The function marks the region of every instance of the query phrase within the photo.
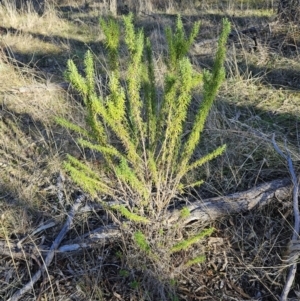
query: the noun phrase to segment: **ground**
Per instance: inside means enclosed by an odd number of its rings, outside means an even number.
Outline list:
[[[104,37],[97,19],[104,14],[103,5],[92,1],[87,6],[76,1],[61,1],[55,6],[47,7],[43,15],[29,9],[18,11],[5,0],[0,5],[0,94],[1,107],[0,112],[0,237],[1,243],[11,248],[22,239],[22,244],[37,250],[48,249],[60,231],[70,208],[80,191],[61,167],[68,152],[80,160],[89,160],[93,166],[100,164],[98,155],[78,147],[74,134],[55,123],[55,117],[64,117],[80,125],[84,125],[85,113],[80,96],[69,85],[64,76],[67,60],[71,58],[81,69],[84,55],[88,48],[94,53],[100,76],[106,73]],[[206,0],[197,5],[185,6],[180,12],[187,31],[197,19],[201,21],[200,33],[189,54],[196,70],[211,69],[222,18],[227,17],[237,35],[229,39],[227,47],[226,77],[205,127],[204,138],[197,151],[200,155],[223,143],[227,144],[226,152],[190,178],[200,177],[205,181],[203,185],[183,196],[189,200],[214,197],[247,190],[262,183],[289,176],[286,162],[275,151],[270,139],[274,133],[280,148],[289,150],[297,173],[299,169],[300,65],[300,33],[299,24],[276,21],[276,4],[268,1],[229,1],[223,2]],[[142,259],[126,243],[126,237],[70,253],[57,252],[53,261],[33,290],[23,296],[21,300],[262,300],[278,300],[286,280],[287,264],[284,258],[292,233],[293,215],[292,196],[282,201],[275,199],[262,209],[227,217],[210,223],[216,230],[212,236],[195,245],[192,249],[174,256],[172,266],[166,267],[166,276],[136,268],[134,262]],[[18,258],[12,254],[2,254],[0,246],[0,299],[7,300],[32,277],[42,263],[33,257]],[[156,68],[163,68],[162,55],[167,51],[163,28],[174,25],[178,12],[173,5],[163,11],[159,10],[149,14],[142,14],[135,19],[136,26],[144,29],[154,46]],[[108,223],[112,219],[100,210],[77,214],[72,228],[67,234],[62,245],[67,245],[83,235]],[[175,270],[189,254],[198,254],[200,250],[204,252],[207,261],[181,270],[181,275],[173,279],[170,271]],[[296,301],[300,293],[300,272],[299,267],[289,298]],[[250,35],[240,33],[254,26],[258,31],[256,47]],[[38,227],[53,221],[52,227],[33,233]],[[195,223],[188,230],[196,233],[203,225]],[[198,106],[201,99],[195,95],[194,106]]]

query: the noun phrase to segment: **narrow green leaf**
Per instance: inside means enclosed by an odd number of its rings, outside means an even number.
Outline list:
[[[111,208],[118,211],[125,217],[129,220],[132,221],[139,223],[150,223],[150,221],[146,218],[138,215],[129,211],[125,206],[119,205],[115,205],[111,207]]]
[[[175,245],[171,248],[171,253],[178,252],[182,250],[184,250],[188,248],[193,244],[198,242],[198,241],[202,239],[206,236],[208,236],[212,234],[214,230],[214,228],[209,228],[205,230],[204,230],[198,234],[186,240],[184,240]]]

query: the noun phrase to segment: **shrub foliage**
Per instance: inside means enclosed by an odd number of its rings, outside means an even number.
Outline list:
[[[66,76],[73,86],[82,95],[87,114],[87,128],[82,128],[63,119],[57,119],[60,124],[80,134],[82,138],[78,139],[79,145],[97,152],[103,157],[104,169],[100,170],[80,161],[69,155],[64,165],[74,181],[87,193],[101,201],[101,194],[107,195],[119,202],[111,207],[102,202],[106,209],[119,217],[127,231],[131,226],[132,240],[137,245],[137,249],[149,256],[153,262],[158,261],[157,250],[167,246],[169,255],[187,248],[192,244],[212,233],[212,229],[207,229],[176,245],[172,240],[167,244],[165,235],[170,235],[170,230],[165,234],[164,227],[166,212],[171,201],[186,188],[200,185],[202,180],[187,184],[185,178],[190,172],[218,156],[226,149],[224,144],[201,158],[195,158],[195,149],[199,144],[206,120],[220,86],[225,76],[223,64],[225,56],[225,47],[230,29],[230,23],[223,19],[223,30],[220,36],[214,65],[212,71],[205,70],[201,73],[195,71],[187,55],[198,33],[200,24],[196,22],[188,36],[185,31],[180,16],[177,20],[175,31],[170,28],[166,29],[168,54],[165,59],[167,70],[164,74],[163,93],[157,89],[157,78],[150,41],[144,35],[142,30],[135,30],[133,16],[129,15],[123,18],[124,29],[114,19],[100,20],[100,25],[106,37],[105,42],[108,55],[108,89],[100,94],[97,89],[93,55],[87,50],[84,61],[84,75],[81,75],[73,61],[69,59]],[[202,86],[202,101],[193,121],[192,126],[188,125],[189,110],[195,89]],[[119,52],[122,42],[126,45],[128,58],[125,68],[121,68]],[[201,262],[204,256],[199,256],[193,261],[189,261],[188,265]],[[188,210],[183,210],[182,219],[189,215]]]

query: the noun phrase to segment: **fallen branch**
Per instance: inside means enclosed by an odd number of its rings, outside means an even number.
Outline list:
[[[107,244],[108,242],[117,238],[121,235],[121,233],[118,227],[114,225],[111,225],[107,226],[103,226],[96,229],[88,233],[76,238],[77,239],[70,242],[66,242],[66,244],[62,246],[58,249],[58,252],[64,253],[65,252],[70,252],[79,250],[84,248],[88,248],[92,247],[96,245],[99,247],[102,244]]]
[[[219,218],[237,213],[247,212],[255,207],[262,207],[266,205],[275,198],[275,199],[282,200],[286,198],[290,195],[291,188],[290,186],[291,182],[289,178],[285,178],[266,183],[244,192],[235,193],[227,196],[218,197],[202,200],[200,200],[186,206],[190,213],[188,217],[181,222],[187,224],[194,221],[198,221],[205,223],[213,221]],[[181,214],[180,210],[176,209],[169,213],[169,218],[166,223],[172,223],[177,221],[181,218]]]
[[[114,240],[120,236],[121,234],[118,227],[114,225],[106,225],[108,226],[103,226],[96,229],[67,242],[56,250],[54,254],[59,254],[68,252],[72,252],[87,248],[90,248],[96,245],[98,246],[106,244],[110,241]],[[45,246],[37,246],[33,244],[25,244],[20,246],[20,242],[14,243],[10,242],[9,245],[4,241],[0,241],[0,255],[2,255],[22,260],[27,260],[31,259],[35,260],[41,256],[39,255],[49,252],[49,247]]]
[[[300,242],[299,239],[299,232],[300,222],[298,198],[298,189],[299,191],[298,181],[294,170],[292,161],[288,150],[286,147],[287,156],[282,152],[278,146],[275,140],[275,135],[273,135],[272,140],[273,145],[278,154],[287,161],[288,166],[292,181],[293,185],[293,201],[294,223],[294,229],[291,242],[290,241],[289,256],[289,261],[292,263],[289,269],[287,280],[281,295],[281,301],[286,301],[291,288],[294,281],[297,268],[297,260],[300,254],[300,252],[296,246],[298,246]]]
[[[10,301],[16,301],[20,299],[25,293],[32,289],[33,289],[33,285],[39,280],[42,275],[43,272],[45,271],[52,261],[54,256],[55,250],[57,249],[64,237],[71,227],[73,223],[73,219],[81,204],[85,197],[84,195],[80,195],[74,203],[68,215],[68,218],[60,232],[54,241],[44,261],[43,262],[43,266],[32,276],[30,281],[22,288],[20,289],[15,293],[14,293],[12,297],[7,300]]]

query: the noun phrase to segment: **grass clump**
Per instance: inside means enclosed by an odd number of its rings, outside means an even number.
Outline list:
[[[195,158],[195,151],[198,145],[211,107],[225,75],[224,67],[225,47],[230,28],[229,22],[225,19],[212,72],[207,70],[201,73],[195,71],[187,55],[189,49],[199,30],[199,23],[195,23],[190,35],[186,37],[180,16],[177,20],[175,33],[170,29],[166,30],[169,49],[167,61],[167,70],[164,75],[163,94],[158,92],[150,42],[141,30],[136,31],[133,24],[133,16],[124,16],[124,41],[127,48],[128,57],[126,66],[122,69],[119,59],[122,30],[113,18],[106,21],[101,18],[100,23],[105,35],[108,54],[108,92],[99,93],[95,80],[94,58],[90,50],[86,53],[84,61],[85,75],[81,75],[73,61],[69,61],[66,76],[72,84],[82,95],[87,114],[88,129],[84,129],[65,120],[57,119],[60,124],[82,135],[78,142],[82,147],[91,149],[101,154],[105,166],[104,171],[93,169],[69,155],[65,167],[75,182],[88,193],[99,200],[101,193],[110,196],[121,204],[105,208],[112,213],[116,210],[127,220],[125,234],[131,236],[127,248],[145,252],[149,255],[150,266],[161,272],[167,273],[165,264],[169,265],[171,260],[170,254],[187,248],[200,239],[212,233],[212,227],[199,234],[172,247],[175,237],[170,237],[176,233],[172,229],[178,229],[178,225],[170,225],[171,229],[163,231],[168,207],[178,194],[189,187],[201,184],[198,180],[193,183],[186,183],[185,177],[194,170],[223,153],[226,146],[221,146],[200,158]],[[203,86],[203,100],[190,128],[188,111],[195,89]],[[183,218],[189,215],[188,209],[181,212]],[[135,259],[136,266],[140,267],[141,263]],[[140,261],[147,260],[143,254]]]

